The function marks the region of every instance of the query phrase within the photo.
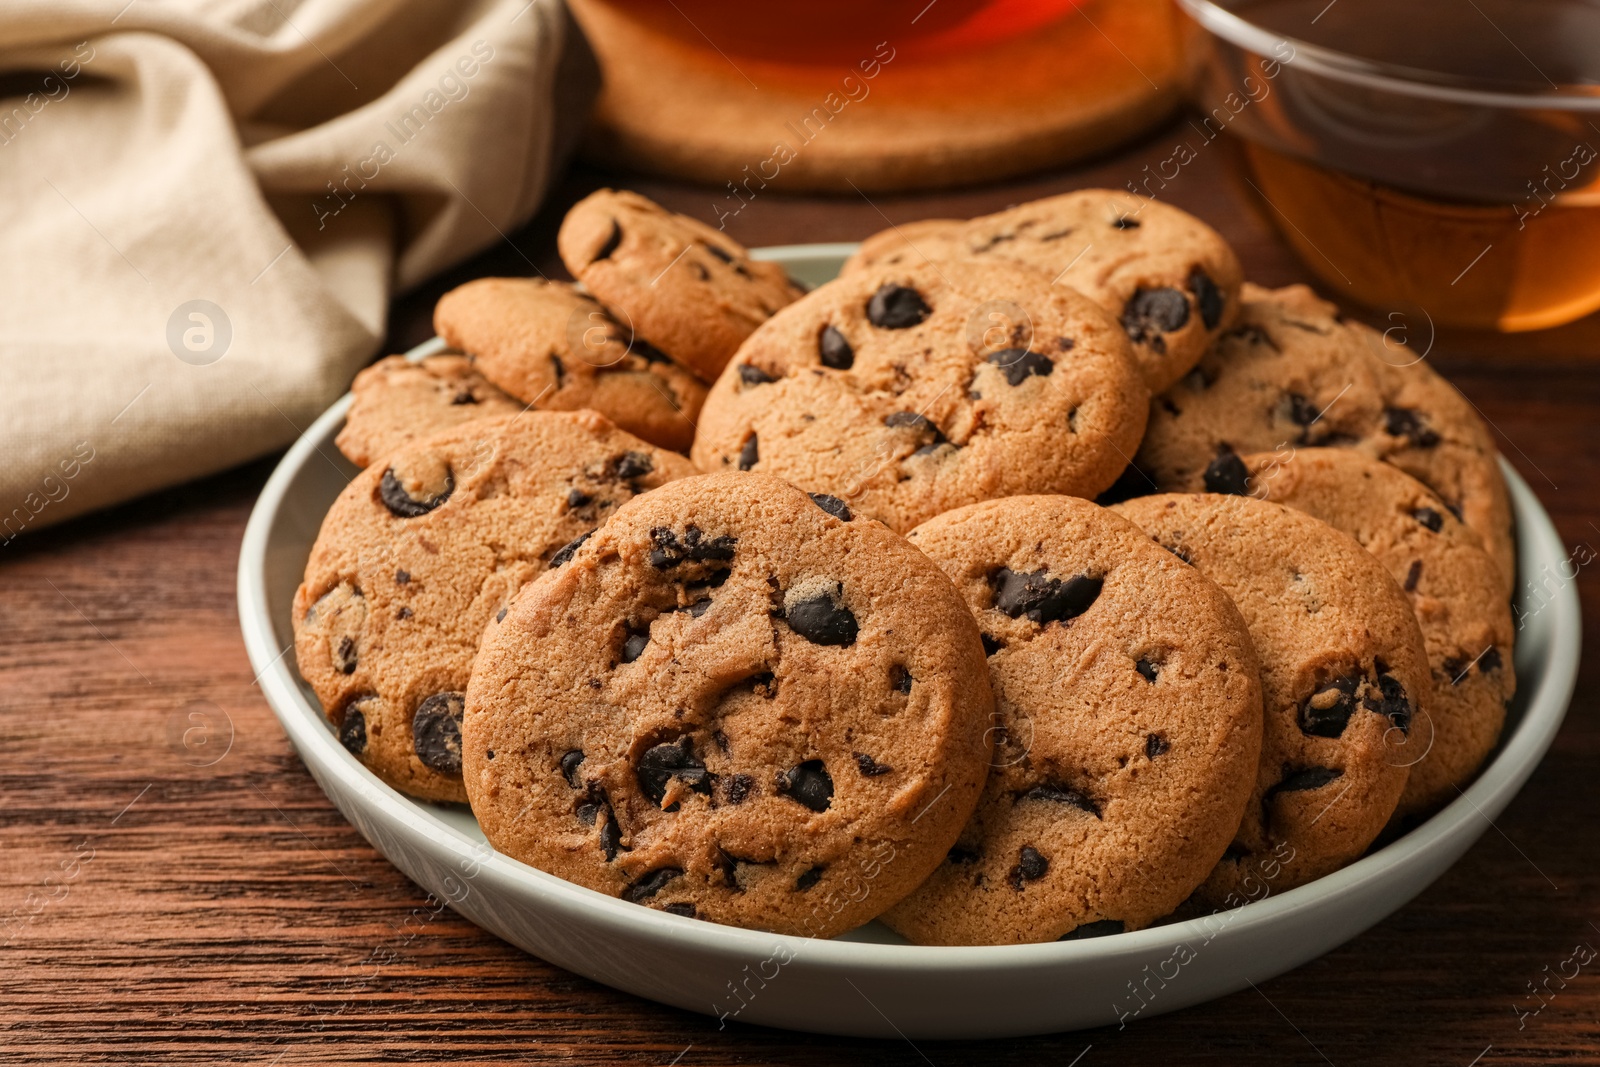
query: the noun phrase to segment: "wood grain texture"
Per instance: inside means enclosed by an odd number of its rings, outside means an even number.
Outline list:
[[[271,459],[4,545],[0,564],[0,1062],[126,1064],[545,1063],[832,1064],[872,1058],[891,1064],[1393,1063],[1397,1064],[1600,1063],[1600,959],[1537,1001],[1528,996],[1582,943],[1600,947],[1600,781],[1594,629],[1569,719],[1535,778],[1464,860],[1393,918],[1298,971],[1217,1002],[1115,1029],[985,1044],[865,1042],[784,1033],[694,1016],[605,989],[522,954],[431,903],[346,824],[306,773],[255,687],[235,619],[234,568],[246,514],[270,469]],[[1521,337],[1440,336],[1431,356],[1496,426],[1505,453],[1541,495],[1569,545],[1600,543],[1600,319]],[[1085,184],[1124,185],[1186,135],[1180,122],[1131,152],[1073,171],[995,188],[904,198],[793,199],[769,188],[730,220],[729,231],[750,244],[860,238],[892,221],[974,213]],[[553,234],[563,208],[597,184],[626,184],[706,219],[720,192],[578,170],[530,226],[395,305],[391,349],[428,337],[431,301],[448,286],[484,273],[555,273]],[[1208,147],[1163,194],[1203,216],[1234,242],[1252,278],[1279,285],[1305,276],[1230,174],[1222,147]],[[1600,618],[1600,578],[1586,570],[1577,579],[1590,618]]]

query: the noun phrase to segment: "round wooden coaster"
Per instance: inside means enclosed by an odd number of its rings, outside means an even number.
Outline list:
[[[609,165],[728,186],[729,208],[770,184],[785,191],[907,190],[995,180],[1081,158],[1127,140],[1169,114],[1181,96],[1180,43],[1170,0],[1084,0],[1059,19],[1008,40],[932,54],[896,44],[892,33],[856,60],[824,65],[801,65],[723,50],[703,35],[698,44],[629,16],[603,0],[568,0],[600,60],[604,84],[583,150],[586,158]]]

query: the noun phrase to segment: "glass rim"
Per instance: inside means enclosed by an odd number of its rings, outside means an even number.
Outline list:
[[[1467,84],[1452,84],[1453,76],[1375,61],[1271,31],[1235,13],[1218,0],[1177,0],[1178,5],[1209,33],[1256,54],[1272,56],[1274,46],[1285,42],[1294,46],[1294,59],[1278,61],[1329,77],[1401,95],[1418,96],[1441,101],[1490,107],[1539,110],[1600,111],[1600,87],[1557,86],[1550,90],[1524,93],[1475,88]]]

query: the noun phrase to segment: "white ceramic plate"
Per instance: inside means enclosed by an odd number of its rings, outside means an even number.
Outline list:
[[[1573,583],[1565,582],[1538,608],[1524,603],[1515,659],[1520,689],[1501,748],[1465,794],[1415,831],[1332,875],[1217,916],[1090,940],[1000,947],[924,947],[908,945],[875,923],[831,942],[766,934],[679,917],[592,892],[493,852],[466,808],[413,801],[380,782],[338,743],[311,691],[294,670],[290,605],[328,505],[357,471],[332,446],[350,401],[348,396],[324,413],[288,452],[264,488],[244,534],[239,571],[239,602],[244,639],[265,695],[311,773],[338,808],[397,867],[476,924],[543,959],[610,986],[716,1017],[833,1034],[923,1038],[1011,1036],[1103,1025],[1167,1012],[1232,992],[1307,962],[1385,918],[1433,881],[1484,832],[1534,770],[1562,721],[1574,684],[1580,655],[1579,606]],[[1517,523],[1521,573],[1562,575],[1567,554],[1548,516],[1521,478],[1507,466]],[[853,245],[805,245],[764,250],[808,285],[831,279]],[[439,350],[435,341],[412,355]]]

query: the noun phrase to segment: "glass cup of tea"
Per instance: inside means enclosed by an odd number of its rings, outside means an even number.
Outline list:
[[[1226,134],[1239,139],[1249,184],[1296,253],[1331,289],[1380,310],[1421,309],[1435,324],[1514,331],[1557,326],[1600,309],[1600,4],[1577,0],[1176,0],[1187,17],[1184,33],[1197,136],[1208,141]]]

